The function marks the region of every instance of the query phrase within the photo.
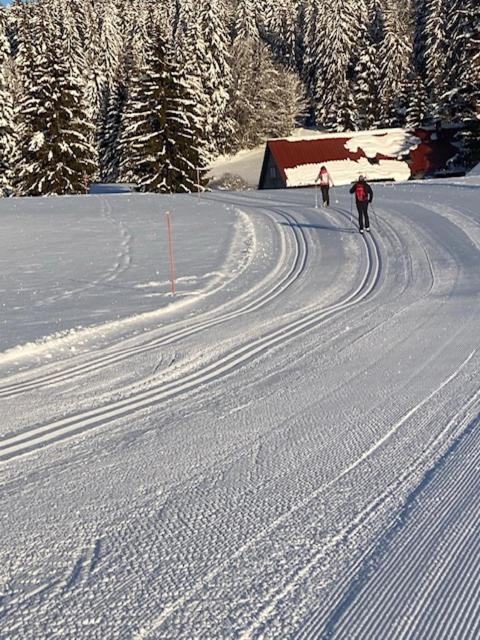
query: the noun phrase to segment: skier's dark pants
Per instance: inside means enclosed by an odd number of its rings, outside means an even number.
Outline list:
[[[321,190],[322,194],[323,202],[326,206],[329,206],[330,205],[329,198],[329,186],[323,185],[321,185]]]
[[[359,229],[364,229],[364,220],[365,222],[365,226],[369,229],[368,205],[368,201],[358,201],[357,199],[356,204],[358,212],[359,224]]]

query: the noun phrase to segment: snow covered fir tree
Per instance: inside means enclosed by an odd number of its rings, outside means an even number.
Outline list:
[[[0,8],[0,193],[29,195],[79,193],[90,180],[135,182],[144,191],[177,192],[196,190],[196,167],[204,166],[217,155],[253,147],[266,138],[289,135],[300,119],[323,130],[340,131],[370,128],[434,126],[436,122],[459,126],[458,142],[461,159],[467,166],[478,159],[480,108],[480,6],[476,0],[304,0],[88,0],[15,0],[11,6]]]
[[[198,136],[195,114],[195,102],[189,94],[188,85],[174,63],[168,58],[160,25],[156,25],[141,60],[136,63],[130,86],[130,95],[125,107],[123,130],[120,145],[121,156],[120,177],[122,181],[135,183],[142,191],[169,192],[191,192],[195,187],[195,178],[200,159],[196,143]]]
[[[11,75],[11,64],[12,62],[10,44],[7,37],[5,13],[1,12],[0,15],[0,197],[7,195],[12,192],[13,170],[13,166],[15,159],[15,153],[16,145],[14,123],[13,96],[11,89],[12,76]]]

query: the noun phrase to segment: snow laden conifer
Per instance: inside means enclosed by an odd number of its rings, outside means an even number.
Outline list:
[[[375,127],[379,120],[378,85],[378,79],[377,54],[375,46],[370,40],[367,30],[362,30],[365,37],[361,47],[358,51],[358,57],[354,69],[354,80],[352,83],[352,90],[355,103],[356,118],[355,125],[357,129],[363,130],[367,130]]]
[[[118,181],[120,157],[120,140],[124,113],[128,96],[129,83],[132,67],[131,55],[128,47],[120,59],[116,74],[112,79],[112,84],[108,90],[108,98],[105,109],[102,127],[98,135],[99,145],[100,177],[103,182],[113,182]]]
[[[406,113],[406,119],[405,126],[409,129],[414,129],[423,126],[429,118],[428,96],[424,82],[420,74],[416,72],[412,72],[407,81],[407,93],[408,97]]]
[[[352,92],[355,102],[357,114],[356,128],[363,130],[373,128],[379,119],[378,98],[379,75],[378,68],[378,50],[376,42],[378,37],[378,26],[376,16],[377,5],[370,5],[364,0],[359,0],[355,10],[357,18],[358,30],[353,51],[355,59],[352,86]]]
[[[446,108],[451,119],[458,120],[464,118],[470,119],[480,115],[480,11],[476,0],[449,0],[447,37],[448,45],[447,57],[449,72],[446,100]]]
[[[447,52],[446,31],[447,23],[446,0],[426,0],[424,8],[425,16],[425,22],[423,58],[425,81],[429,94],[429,110],[432,120],[441,119],[445,114],[442,95],[443,97],[447,88],[448,67]]]
[[[413,35],[411,27],[411,16],[407,10],[409,4],[402,2],[388,4],[384,10],[384,36],[379,48],[379,69],[380,73],[379,88],[380,110],[380,124],[385,127],[403,126],[405,122],[407,105],[405,101],[407,93],[408,78],[412,71],[413,47]]]
[[[102,54],[101,65],[103,78],[102,91],[99,97],[99,107],[96,135],[99,153],[100,174],[101,180],[107,182],[115,180],[118,174],[119,149],[118,148],[121,123],[127,92],[127,80],[129,72],[129,51],[131,47],[131,39],[123,32],[121,15],[123,0],[111,0],[107,4],[102,24],[100,43]]]
[[[208,102],[208,98],[203,87],[201,57],[198,44],[202,39],[197,5],[190,0],[186,0],[182,5],[179,19],[179,23],[173,45],[174,57],[179,67],[185,70],[184,81],[188,94],[194,104],[191,115],[197,137],[196,144],[199,154],[199,166],[203,167],[207,165],[207,161],[212,145],[211,141],[207,139],[206,129]]]
[[[304,28],[301,32],[300,37],[300,45],[302,54],[301,67],[302,77],[306,85],[309,95],[313,96],[315,92],[316,66],[316,54],[319,35],[319,26],[320,4],[319,0],[311,0],[304,5],[302,14]]]
[[[45,15],[43,6],[35,9],[41,27],[40,38],[30,52],[34,54],[30,61],[29,77],[26,83],[21,107],[20,154],[18,173],[18,190],[21,195],[37,195],[70,194],[83,192],[86,179],[90,179],[95,170],[94,151],[88,141],[90,126],[86,117],[80,80],[69,65],[65,50],[65,35],[62,24],[49,15]]]
[[[125,43],[123,37],[120,12],[122,8],[121,0],[109,0],[109,2],[105,2],[105,9],[101,26],[100,40],[101,64],[106,82],[106,86],[110,88],[114,86],[115,80],[118,70],[121,54]]]
[[[296,66],[297,43],[296,32],[297,6],[290,0],[266,0],[266,3],[263,22],[264,26],[265,39],[269,44],[273,52],[275,59],[283,64],[292,68]]]
[[[172,45],[172,57],[175,61],[178,68],[183,70],[183,80],[186,91],[194,105],[190,114],[196,135],[196,148],[199,154],[198,161],[198,167],[206,167],[211,156],[212,141],[207,139],[206,128],[209,101],[204,89],[202,74],[202,57],[201,53],[202,47],[197,46],[199,42],[203,42],[199,14],[200,8],[197,2],[190,0],[184,0],[180,7],[178,26]]]
[[[171,150],[171,157],[172,171],[169,177],[169,183],[173,192],[190,192],[199,188],[204,188],[206,181],[201,173],[197,173],[196,169],[206,167],[205,144],[201,132],[201,117],[196,99],[197,89],[196,85],[191,83],[188,69],[176,61],[172,49],[169,49],[169,61],[172,71],[171,83],[172,89],[172,99],[168,109],[167,117],[170,139],[174,141]]]
[[[69,62],[76,74],[80,74],[84,73],[86,64],[85,57],[85,49],[80,27],[81,25],[79,4],[75,2],[60,2],[57,9],[58,13],[57,19],[61,22],[65,37],[64,49]]]
[[[225,10],[222,0],[200,0],[199,11],[199,38],[197,46],[200,74],[202,85],[203,111],[205,115],[205,121],[203,125],[204,137],[208,144],[208,151],[213,155],[229,151],[234,128],[233,123],[228,113],[231,96],[231,86],[232,82],[228,32],[225,21]]]
[[[256,17],[255,0],[239,0],[236,9],[234,28],[234,43],[236,42],[250,40],[254,41],[259,38],[259,32]],[[233,59],[235,56],[233,53]]]
[[[413,58],[415,67],[423,80],[425,76],[425,35],[426,31],[425,27],[427,10],[426,9],[426,4],[428,0],[416,0],[414,5],[413,18],[414,16],[413,35]]]
[[[6,31],[6,21],[5,10],[0,8],[0,197],[8,195],[12,192],[12,184],[16,143],[14,116],[13,99],[11,88],[11,50]]]
[[[122,158],[120,169],[120,176],[122,181],[135,183],[141,191],[166,193],[173,192],[189,192],[196,188],[196,169],[199,159],[197,149],[195,145],[196,133],[191,112],[194,106],[182,76],[173,62],[167,58],[166,46],[159,26],[153,32],[144,57],[135,70],[131,79],[130,93],[125,112],[121,144]]]
[[[270,94],[270,102],[274,115],[269,124],[270,130],[267,137],[280,137],[290,135],[301,120],[305,117],[307,109],[307,104],[305,87],[303,83],[300,79],[296,71],[284,67],[283,65],[276,63],[272,80],[267,87]]]
[[[93,125],[89,132],[89,142],[97,151],[99,140],[99,134],[102,124],[102,116],[104,109],[107,81],[104,68],[100,63],[102,59],[101,41],[102,23],[93,3],[86,3],[83,15],[85,22],[85,66],[82,79],[88,121]]]
[[[233,85],[231,112],[235,125],[235,149],[253,147],[268,137],[288,136],[292,131],[298,118],[305,111],[305,101],[303,85],[295,72],[274,61],[271,52],[265,44],[258,39],[244,39],[238,38],[233,45]]]
[[[449,0],[448,15],[448,59],[449,73],[446,92],[442,97],[445,111],[449,120],[462,126],[462,130],[458,133],[457,138],[460,148],[460,154],[458,160],[467,166],[472,166],[480,161],[480,13],[476,0]]]
[[[354,44],[358,29],[355,15],[350,0],[333,0],[329,11],[321,12],[318,17],[318,42],[315,58],[315,68],[316,74],[315,85],[316,121],[319,126],[331,130],[351,130],[356,128],[356,123],[358,119],[356,105],[352,95],[350,81]]]

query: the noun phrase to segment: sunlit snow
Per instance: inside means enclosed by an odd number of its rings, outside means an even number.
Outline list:
[[[314,189],[170,196],[111,193],[112,185],[95,196],[1,200],[0,205],[0,414],[0,568],[0,637],[18,639],[294,638],[300,640],[327,638],[474,638],[478,637],[478,513],[480,441],[480,288],[480,186],[469,179],[375,184],[370,235],[360,236],[347,187],[337,187],[331,208],[316,209]],[[171,212],[177,295],[172,294],[165,211]]]

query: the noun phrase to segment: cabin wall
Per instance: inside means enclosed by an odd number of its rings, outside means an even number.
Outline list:
[[[265,165],[262,170],[261,180],[259,185],[259,189],[276,189],[285,188],[286,184],[272,154],[268,152]]]

